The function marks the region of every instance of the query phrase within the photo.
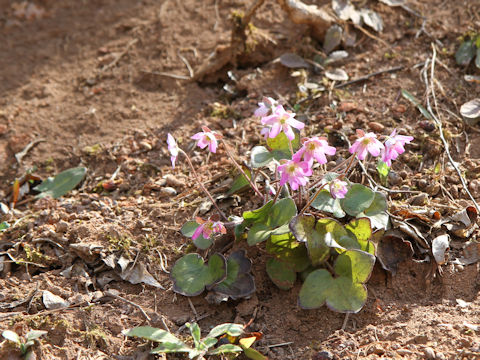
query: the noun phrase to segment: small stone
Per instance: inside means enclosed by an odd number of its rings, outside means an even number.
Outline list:
[[[399,172],[400,177],[405,180],[408,176],[409,175],[407,171],[403,170]]]
[[[174,188],[170,187],[164,187],[160,189],[160,193],[163,195],[173,196],[177,195],[177,191]]]
[[[169,174],[165,176],[166,184],[173,187],[183,187],[185,186],[185,182],[179,179],[173,175]]]
[[[373,131],[379,133],[384,131],[385,127],[384,125],[377,122],[369,122],[368,125],[369,129],[371,129]]]
[[[402,182],[402,177],[394,171],[393,170],[388,173],[388,179],[390,184],[393,185],[400,185]]]
[[[428,195],[426,193],[422,193],[418,195],[417,195],[410,199],[410,204],[416,206],[421,206],[425,205],[428,199]]]
[[[435,359],[441,360],[445,360],[446,358],[446,356],[441,352],[437,352],[436,355]]]
[[[432,184],[431,184],[426,187],[426,191],[430,196],[434,196],[438,194],[440,191],[440,184],[436,183]]]
[[[427,359],[431,359],[432,360],[436,358],[434,350],[430,347],[427,347],[425,348],[424,349],[425,358]]]
[[[417,185],[420,190],[424,190],[427,186],[428,184],[426,180],[424,179],[420,179],[419,181],[418,179]]]
[[[69,224],[65,221],[62,220],[58,222],[56,226],[56,232],[59,233],[65,233],[68,229]]]
[[[383,355],[385,352],[385,350],[378,344],[373,347],[373,353],[379,355]]]
[[[334,358],[333,354],[331,352],[327,351],[320,351],[313,355],[312,360],[333,360]]]

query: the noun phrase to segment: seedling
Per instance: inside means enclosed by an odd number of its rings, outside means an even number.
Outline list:
[[[247,356],[252,359],[265,359],[265,357],[250,347],[253,344],[252,337],[238,339],[238,346],[230,341],[236,341],[244,332],[244,326],[239,324],[229,323],[225,323],[217,326],[212,329],[205,338],[201,338],[201,330],[197,323],[185,323],[186,327],[190,330],[191,336],[188,342],[193,343],[193,347],[188,345],[170,332],[160,329],[147,326],[142,326],[121,332],[126,336],[137,337],[158,343],[158,346],[150,351],[152,354],[165,353],[184,353],[188,354],[189,359],[204,359],[205,355],[238,354],[244,351]]]
[[[47,331],[39,330],[32,330],[26,334],[24,343],[23,339],[18,334],[10,330],[6,330],[1,334],[5,339],[12,342],[16,344],[26,360],[30,357],[31,351],[29,348],[33,345],[35,340],[44,335],[47,334]]]

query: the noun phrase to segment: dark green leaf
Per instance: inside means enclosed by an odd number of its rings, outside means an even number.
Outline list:
[[[259,168],[268,165],[273,159],[273,155],[268,149],[263,146],[257,146],[252,149],[251,154],[251,166],[254,168]]]
[[[364,214],[367,216],[373,216],[381,213],[386,211],[387,209],[387,201],[385,195],[379,192],[375,192],[374,194],[375,194],[374,198],[370,206],[365,210],[364,209]]]
[[[336,275],[343,276],[349,278],[356,283],[365,283],[369,278],[374,266],[375,260],[375,256],[371,254],[364,251],[358,250],[348,250],[338,256],[335,263],[334,268]]]
[[[255,292],[255,286],[254,279],[250,272],[252,263],[251,260],[246,257],[246,250],[238,250],[230,255],[227,261],[227,277],[220,283],[214,286],[213,289],[217,293],[231,297],[233,300],[249,296]]]
[[[86,173],[87,169],[83,167],[79,167],[66,170],[60,173],[53,178],[50,177],[46,179],[40,184],[33,189],[40,192],[36,197],[41,198],[49,196],[55,199],[60,197],[64,195],[76,187],[83,179]]]
[[[430,114],[425,108],[411,93],[406,90],[402,89],[401,92],[402,96],[408,100],[414,105],[415,105],[425,118],[429,120],[433,120],[431,115]]]
[[[243,325],[239,324],[231,323],[223,323],[225,324],[218,325],[213,328],[209,333],[206,338],[216,338],[222,335],[227,334],[230,336],[237,337],[241,335],[242,334],[244,329]]]
[[[240,174],[240,175],[236,177],[226,195],[229,196],[246,188],[249,186],[249,182],[247,178],[242,174]],[[251,178],[251,174],[250,170],[245,167],[243,167],[243,169],[246,175]]]
[[[266,245],[266,250],[277,258],[281,262],[288,265],[294,272],[301,272],[307,268],[310,262],[308,256],[307,250],[304,243],[297,242],[292,233],[288,233],[280,235],[272,235]]]
[[[195,348],[197,348],[198,349],[200,344],[201,332],[200,328],[197,323],[191,323],[187,322],[185,325],[190,331],[191,334],[194,341]]]
[[[345,196],[340,202],[343,210],[348,214],[352,216],[356,216],[365,210],[371,205],[373,201],[375,196],[374,192],[370,189],[360,184],[353,184]]]
[[[460,46],[455,55],[455,57],[457,64],[464,66],[468,65],[471,61],[475,55],[475,47],[473,39],[469,39],[469,40],[464,41]]]
[[[261,223],[255,223],[251,228],[248,233],[248,237],[247,238],[248,245],[252,246],[268,239],[272,233],[272,231],[271,227],[265,224]]]
[[[313,202],[311,206],[317,210],[326,212],[331,213],[337,218],[343,218],[345,215],[345,213],[341,207],[340,199],[333,199],[329,191],[325,189],[322,189],[316,198]]]
[[[176,292],[186,296],[195,296],[204,291],[205,287],[213,285],[220,282],[226,278],[226,262],[224,257],[220,254],[215,254],[211,256],[207,266],[205,263],[203,258],[198,254],[192,253],[184,256],[177,261],[172,269],[170,276],[174,282],[173,290]]]
[[[296,278],[296,272],[291,269],[286,263],[281,262],[274,258],[272,258],[267,261],[266,268],[267,273],[270,278],[274,284],[278,287],[283,290],[287,290],[291,289],[294,285]]]
[[[297,211],[295,203],[291,198],[286,198],[277,201],[273,206],[269,215],[268,223],[271,228],[276,228],[282,225],[290,223],[291,218],[295,216]]]

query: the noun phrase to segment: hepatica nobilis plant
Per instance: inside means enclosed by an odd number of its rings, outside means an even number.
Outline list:
[[[387,228],[388,220],[386,197],[381,193],[361,184],[348,180],[357,162],[378,161],[378,169],[388,170],[394,160],[405,151],[404,146],[414,139],[410,136],[400,135],[395,130],[388,136],[381,136],[372,132],[356,131],[357,137],[348,150],[348,157],[326,172],[328,160],[337,153],[337,149],[329,144],[327,138],[318,136],[301,139],[300,134],[305,125],[273,98],[264,98],[254,114],[263,126],[261,133],[266,146],[255,146],[251,151],[250,168],[239,166],[229,146],[221,135],[205,127],[192,138],[201,149],[215,153],[221,146],[239,172],[239,181],[248,184],[264,205],[256,209],[245,209],[242,217],[225,215],[201,181],[187,153],[178,146],[170,133],[167,140],[173,168],[179,156],[183,155],[199,185],[219,212],[211,217],[187,222],[182,228],[183,235],[190,237],[199,250],[208,250],[217,238],[231,230],[237,240],[245,239],[249,246],[265,245],[267,274],[275,285],[284,290],[291,289],[298,278],[303,282],[299,294],[299,305],[306,309],[318,308],[325,304],[334,311],[356,313],[363,307],[367,298],[366,282],[369,278],[375,262],[375,246],[373,240],[377,231]],[[189,253],[178,260],[173,267],[171,273],[175,291],[186,296],[196,296],[206,289],[213,292],[217,300],[235,299],[249,296],[256,290],[251,271],[251,263],[243,249],[232,253],[227,259],[220,253],[211,254],[207,260],[197,253]]]

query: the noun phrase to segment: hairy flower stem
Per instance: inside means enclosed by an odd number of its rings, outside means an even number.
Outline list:
[[[302,215],[305,211],[313,202],[319,194],[323,188],[328,184],[326,183],[319,188],[318,189],[314,195],[307,203],[302,209],[299,215]],[[351,156],[348,160],[350,160],[346,168],[343,173],[339,175],[337,179],[342,180],[348,173],[356,158],[355,156]],[[339,168],[346,160],[345,160],[344,162],[335,168]]]
[[[249,183],[250,187],[264,200],[264,196],[258,189],[252,181],[250,177],[246,174],[242,167],[238,164],[229,150],[227,143],[222,139],[221,140],[221,141],[225,148],[227,154],[230,159],[239,172],[246,178]]]
[[[350,157],[344,160],[339,164],[329,171],[327,172],[334,172],[341,168],[342,167],[348,162],[346,161],[350,161],[350,165],[347,166],[347,171],[345,171],[345,173],[347,172],[349,167],[350,167],[352,162],[355,157],[355,155],[351,155]],[[320,178],[320,179],[315,182],[310,186],[308,190],[312,190],[313,189],[320,184],[323,179],[323,177]]]
[[[228,220],[228,219],[221,209],[220,209],[210,193],[201,181],[192,163],[190,158],[186,152],[180,149],[181,153],[183,153],[194,175],[195,179],[205,193],[212,203],[220,215],[224,220]]]
[[[294,154],[292,142],[289,138],[288,141],[289,147],[292,157],[292,159]]]

